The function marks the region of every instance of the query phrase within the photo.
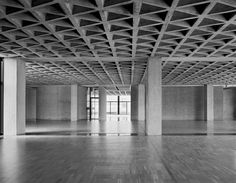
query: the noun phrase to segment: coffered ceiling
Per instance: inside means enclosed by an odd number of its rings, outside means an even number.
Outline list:
[[[109,91],[121,92],[129,91],[131,85],[141,83],[145,75],[148,58],[154,56],[162,57],[163,85],[230,84],[235,84],[236,28],[236,0],[230,0],[0,0],[0,55],[7,57],[20,57],[26,60],[27,76],[27,85],[54,84],[72,84],[76,83],[88,86],[95,86],[102,85]],[[172,58],[179,58],[179,60],[172,60]]]

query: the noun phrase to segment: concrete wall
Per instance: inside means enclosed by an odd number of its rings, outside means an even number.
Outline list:
[[[196,86],[194,87],[163,87],[163,120],[203,120],[204,118],[204,90],[203,86]],[[220,87],[214,87],[214,120],[223,120],[223,87],[218,86]],[[224,105],[228,106],[226,109],[230,107],[228,103]]]
[[[223,87],[219,86],[220,87],[214,87],[214,120],[223,120]]]
[[[71,90],[70,86],[42,86],[37,88],[37,119],[54,120],[70,120],[70,116],[71,116],[70,112],[71,104]]]
[[[27,88],[26,91],[26,120],[33,121],[31,120],[36,120],[36,90],[38,89],[34,88]]]
[[[145,110],[146,108],[145,103],[146,105],[145,97],[146,93],[145,95],[145,86],[140,84],[138,87],[139,88],[138,93],[139,93],[138,106],[138,120],[144,121],[146,117],[145,114]]]
[[[162,91],[163,101],[162,105],[163,107],[163,120],[203,120],[204,118],[204,92],[203,87],[199,86],[195,87],[163,87],[163,93]]]
[[[196,87],[163,87],[163,93],[162,91],[163,99],[163,120],[203,120],[204,114],[204,92],[203,87],[200,86]],[[71,119],[70,118],[71,92],[70,86],[42,86],[37,89],[37,119],[67,120]],[[214,87],[214,114],[215,120],[222,120],[223,115],[225,119],[236,119],[236,105],[234,108],[234,103],[236,104],[236,88],[222,89],[222,87]],[[27,119],[34,115],[34,111],[30,111],[31,108],[29,104],[28,104],[30,96],[28,96],[29,91],[27,91]],[[222,111],[224,106],[224,112]],[[224,92],[224,98],[223,95],[223,90]],[[134,104],[132,105],[137,106],[137,105]]]
[[[231,87],[233,88],[224,88],[224,95],[223,99],[224,117],[225,120],[235,120],[236,118],[236,87]]]
[[[135,120],[144,121],[145,119],[145,86],[142,84],[138,85],[135,85],[131,87],[131,120]]]
[[[71,88],[71,121],[76,121],[82,119],[87,119],[87,87],[84,87],[76,85],[72,85]]]
[[[134,85],[136,86],[131,86],[131,120],[137,120],[138,116],[138,85]]]
[[[78,99],[79,97],[78,106],[79,104],[78,113],[78,119],[87,119],[87,90],[89,90],[85,87],[79,87],[78,89],[79,94]]]

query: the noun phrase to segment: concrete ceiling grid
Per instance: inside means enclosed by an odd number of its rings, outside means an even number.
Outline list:
[[[209,84],[220,85],[236,83],[235,69],[236,33],[236,1],[231,0],[112,0],[0,0],[0,55],[6,57],[20,57],[26,60],[26,71],[27,85],[76,84],[87,86],[103,86],[109,93],[120,94],[126,94],[130,92],[130,86],[141,83],[145,75],[149,57],[157,56],[162,58],[162,71],[163,85],[196,85]]]

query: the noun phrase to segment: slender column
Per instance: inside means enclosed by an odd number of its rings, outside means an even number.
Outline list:
[[[26,90],[25,71],[25,63],[23,60],[14,58],[5,58],[4,61],[4,131],[4,135],[13,135],[24,134],[25,132],[25,94]]]
[[[204,110],[205,109],[204,113],[205,115],[205,119],[207,122],[207,134],[210,135],[214,133],[214,87],[211,85],[204,85],[205,95],[205,106]]]
[[[145,121],[145,86],[142,84],[139,85],[131,86],[131,120]]]
[[[117,96],[117,114],[120,115],[120,96]]]
[[[161,135],[162,133],[162,73],[161,62],[161,58],[156,57],[152,57],[148,59],[147,78],[146,85],[147,83],[146,90],[147,88],[146,95],[146,134],[149,135]]]
[[[205,111],[204,112],[204,117],[206,121],[213,121],[214,119],[214,94],[213,89],[214,89],[212,85],[204,85],[204,91],[205,95],[204,104],[205,108],[204,106]]]
[[[214,90],[214,120],[222,121],[223,119],[223,87],[221,86],[215,86],[213,92]]]
[[[99,90],[99,119],[102,120],[106,120],[106,109],[107,103],[106,94],[106,90],[102,87],[100,87]]]
[[[133,85],[132,87],[131,85],[131,120],[133,121],[137,120],[138,112],[137,108],[138,104],[137,105],[138,101],[138,89],[137,85]]]
[[[78,120],[87,119],[87,88],[85,87],[80,86],[76,85],[71,85],[71,121],[76,121]]]
[[[141,85],[138,85],[138,120],[140,121],[144,121],[145,119],[145,86],[143,84],[139,84]]]
[[[0,104],[0,135],[4,134],[3,133],[3,89],[4,91],[3,84],[4,84],[3,77],[3,59],[0,58],[1,70],[0,76],[1,78],[1,86],[0,91],[1,89],[0,93],[1,91],[0,99],[1,103]]]

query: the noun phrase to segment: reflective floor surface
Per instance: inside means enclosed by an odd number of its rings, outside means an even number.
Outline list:
[[[163,134],[168,135],[236,135],[236,121],[229,120],[219,121],[188,121],[172,120],[170,121],[163,121],[162,126],[163,124]]]
[[[0,139],[0,182],[3,183],[234,183],[236,179],[236,136],[133,136],[109,136],[111,137],[92,136],[88,137],[84,136],[17,136],[19,137],[4,138]]]
[[[31,135],[86,135],[134,135],[145,135],[145,121],[131,121],[129,117],[115,116],[111,116],[105,121],[93,120],[91,121],[87,120],[73,121],[75,122],[67,121],[61,121],[43,120],[27,122],[26,134]],[[236,135],[236,121],[215,121],[211,122],[201,121],[163,121],[162,126],[164,135]]]
[[[130,121],[130,117],[124,116],[108,116],[106,121],[93,120],[89,120],[69,121],[61,121],[45,120],[31,121],[27,122],[27,124],[26,131],[28,135],[37,135],[35,134],[42,135],[50,134],[55,135],[144,135],[144,126],[145,122],[143,121],[138,121],[132,122]]]

